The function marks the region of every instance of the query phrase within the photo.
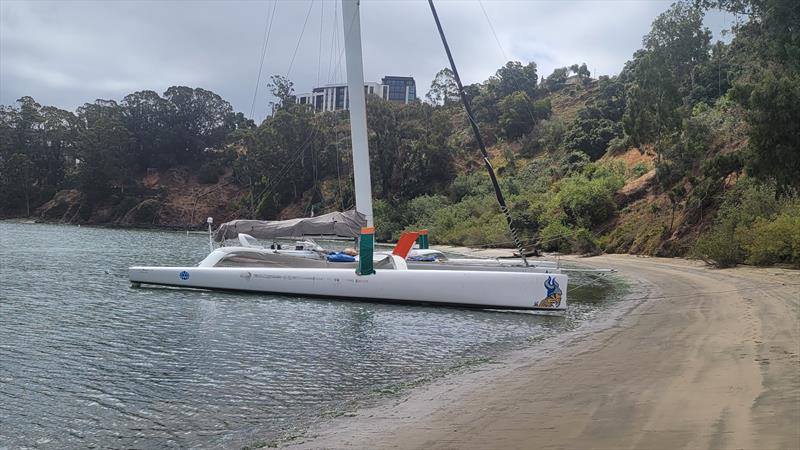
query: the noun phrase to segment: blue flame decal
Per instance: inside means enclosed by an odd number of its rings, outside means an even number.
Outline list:
[[[542,308],[557,308],[560,306],[562,299],[562,292],[555,277],[549,276],[543,284],[547,291],[547,296],[535,305]]]
[[[545,281],[544,286],[547,290],[547,297],[550,297],[557,293],[560,294],[562,293],[560,289],[559,285],[555,278],[548,276],[548,279]]]

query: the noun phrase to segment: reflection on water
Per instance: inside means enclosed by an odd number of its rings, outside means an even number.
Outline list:
[[[0,446],[54,448],[96,446],[131,447],[239,446],[257,439],[264,439],[350,401],[363,399],[392,386],[400,385],[574,327],[597,311],[608,297],[610,287],[572,291],[571,309],[566,318],[455,309],[170,289],[129,289],[126,267],[137,264],[169,265],[194,264],[207,253],[206,236],[83,227],[0,223],[2,263],[0,274]]]

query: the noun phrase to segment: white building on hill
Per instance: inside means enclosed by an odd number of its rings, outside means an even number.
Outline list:
[[[345,110],[349,109],[349,98],[347,84],[331,84],[314,88],[311,93],[300,94],[296,96],[296,103],[311,105],[316,112],[323,112]],[[366,95],[377,95],[386,100],[407,104],[417,99],[414,77],[385,76],[381,83],[373,82],[366,82],[364,87]]]

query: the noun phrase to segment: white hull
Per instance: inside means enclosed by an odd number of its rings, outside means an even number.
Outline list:
[[[379,270],[374,275],[360,276],[350,269],[189,267],[131,267],[129,271],[130,281],[135,284],[147,284],[194,288],[228,290],[383,301],[417,302],[446,305],[501,309],[564,310],[567,305],[567,276],[559,274],[477,271],[439,270]]]

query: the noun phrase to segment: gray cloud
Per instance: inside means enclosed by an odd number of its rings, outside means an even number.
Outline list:
[[[0,104],[10,104],[23,95],[31,95],[41,103],[72,109],[96,98],[118,99],[130,92],[146,89],[162,92],[171,85],[197,86],[212,90],[231,102],[236,110],[249,114],[257,77],[263,36],[271,1],[117,1],[46,1],[28,2],[3,0],[0,4]],[[584,61],[595,74],[615,74],[637,48],[655,16],[668,7],[670,1],[517,1],[483,0],[483,5],[497,33],[499,46],[477,1],[438,1],[437,7],[465,83],[486,80],[507,58],[538,63],[540,76],[549,74],[554,68]],[[255,114],[260,120],[266,112],[267,77],[272,74],[286,75],[296,46],[297,56],[289,74],[298,92],[308,91],[318,80],[322,83],[343,81],[344,71],[341,55],[341,10],[333,0],[315,0],[302,39],[298,42],[312,0],[279,0],[271,32]],[[361,7],[365,78],[376,82],[384,75],[413,75],[423,96],[434,74],[447,63],[426,1],[394,1],[364,0]],[[715,32],[726,18],[714,15],[709,24]],[[334,27],[334,13],[340,16]]]

